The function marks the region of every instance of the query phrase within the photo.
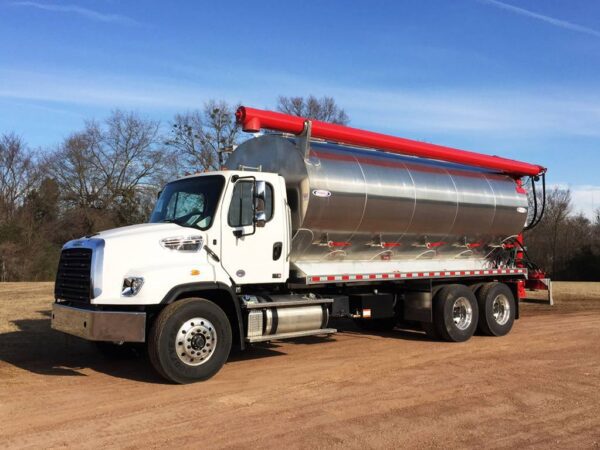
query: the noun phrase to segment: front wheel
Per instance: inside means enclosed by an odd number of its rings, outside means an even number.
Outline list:
[[[231,348],[232,338],[231,326],[226,315],[219,306],[208,300],[196,298],[190,298],[178,301],[164,308],[155,321],[150,332],[148,343],[148,352],[150,360],[157,372],[170,381],[180,384],[184,384],[208,379],[218,372],[227,359]]]

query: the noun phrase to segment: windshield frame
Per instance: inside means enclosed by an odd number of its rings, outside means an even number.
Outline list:
[[[148,223],[173,223],[180,226],[205,231],[211,228],[215,220],[216,216],[221,204],[226,184],[226,177],[221,174],[213,174],[209,175],[204,175],[182,178],[169,182],[164,186],[159,195],[149,218]],[[164,218],[156,221],[152,220],[162,196],[170,185],[175,185],[179,183],[188,183],[194,180],[196,181],[210,179],[208,178],[216,179],[220,179],[219,193],[216,197],[216,200],[209,223],[203,227],[198,225],[201,220],[193,224],[181,223],[174,220]],[[168,203],[163,206],[163,208],[168,208]]]

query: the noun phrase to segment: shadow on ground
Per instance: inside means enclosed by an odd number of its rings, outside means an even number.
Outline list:
[[[116,358],[106,356],[99,352],[94,343],[52,330],[50,324],[50,311],[38,311],[48,318],[16,320],[11,322],[18,330],[0,334],[0,380],[6,376],[2,370],[2,362],[36,374],[54,376],[86,376],[82,369],[89,369],[115,377],[148,383],[167,383],[156,374],[144,352],[139,350],[134,350],[130,354]],[[283,353],[277,350],[275,345],[264,344],[242,352],[233,352],[230,361],[242,361],[279,355]]]
[[[38,319],[27,319],[11,321],[19,330],[0,334],[0,361],[36,374],[55,376],[86,376],[82,369],[89,369],[115,377],[149,383],[166,383],[163,379],[157,375],[151,366],[142,346],[118,358],[106,356],[97,349],[94,343],[52,330],[50,326],[50,310],[37,312],[46,318]],[[349,320],[334,320],[330,325],[345,334],[349,334],[358,339],[371,339],[379,337],[419,341],[428,340],[423,333],[399,329],[389,332],[366,332],[359,329]],[[237,362],[271,357],[284,354],[282,342],[267,342],[252,346],[242,352],[233,350],[228,361]],[[317,336],[300,338],[292,341],[286,341],[286,345],[327,345],[335,342],[335,335],[323,337]],[[4,376],[0,370],[0,379]]]

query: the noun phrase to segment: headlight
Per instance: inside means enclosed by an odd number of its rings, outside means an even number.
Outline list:
[[[140,277],[127,277],[123,279],[123,283],[121,295],[129,297],[134,296],[139,292],[142,287],[144,282],[144,278]]]
[[[162,239],[160,242],[161,246],[170,250],[185,251],[193,252],[198,251],[202,248],[203,242],[202,236],[194,236],[184,237],[178,236],[180,237],[173,237]]]

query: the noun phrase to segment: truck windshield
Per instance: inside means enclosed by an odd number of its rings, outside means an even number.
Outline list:
[[[190,178],[173,182],[166,185],[159,197],[149,221],[150,223],[171,222],[182,226],[193,227],[205,230],[209,228],[212,224],[217,206],[225,181],[224,177],[219,175]]]

